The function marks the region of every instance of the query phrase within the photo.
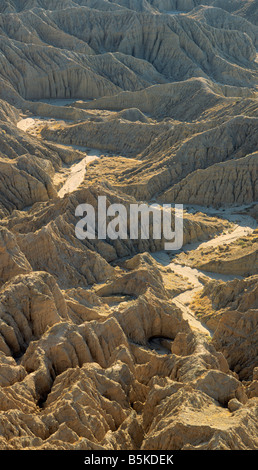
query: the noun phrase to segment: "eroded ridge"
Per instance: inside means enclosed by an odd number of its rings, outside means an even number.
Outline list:
[[[213,1],[171,0],[165,10],[163,1],[112,2],[79,0],[40,0],[30,1],[4,0],[0,6],[0,410],[0,449],[67,450],[253,450],[258,448],[258,348],[257,167],[258,108],[257,103],[257,1]],[[108,207],[121,203],[126,210],[133,204],[184,204],[183,247],[175,251],[164,250],[164,238],[154,238],[152,222],[149,238],[132,237],[127,226],[127,238],[98,237],[100,224],[95,224],[95,237],[80,239],[76,236],[76,207],[86,204],[97,210],[98,199],[104,196]]]

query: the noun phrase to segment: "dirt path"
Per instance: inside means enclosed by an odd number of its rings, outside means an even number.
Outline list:
[[[84,158],[78,163],[74,165],[70,168],[70,172],[64,184],[61,188],[58,193],[58,196],[62,198],[65,194],[70,193],[76,190],[80,185],[83,181],[85,176],[86,170],[87,165],[91,162],[99,158],[99,154],[94,154],[94,151],[92,151]]]
[[[165,266],[170,267],[172,271],[186,278],[191,283],[192,288],[184,292],[173,298],[173,302],[182,310],[184,319],[188,320],[193,329],[195,329],[212,337],[212,332],[195,317],[189,306],[195,294],[202,290],[203,285],[200,279],[205,277],[211,280],[214,279],[224,281],[228,281],[242,277],[205,272],[203,272],[195,268],[180,265],[177,260],[171,262],[171,257],[168,252],[162,251],[152,255],[156,260]],[[251,217],[247,215],[237,213],[247,208],[243,206],[222,211],[213,209],[208,210],[204,208],[198,208],[198,210],[217,217],[222,217],[229,221],[234,223],[233,229],[208,241],[203,242],[191,243],[184,246],[183,251],[190,251],[198,248],[215,247],[221,245],[230,243],[253,232],[257,227],[256,221]]]
[[[184,319],[188,320],[192,328],[211,336],[212,332],[198,320],[196,318],[189,307],[194,295],[202,289],[203,285],[200,281],[200,276],[210,279],[215,279],[225,281],[232,280],[238,276],[227,276],[220,274],[202,272],[196,269],[186,266],[181,266],[177,260],[171,262],[171,256],[165,251],[153,254],[153,257],[159,262],[165,266],[169,266],[173,272],[187,278],[192,285],[191,289],[184,292],[173,298],[173,302],[182,310]],[[224,219],[233,223],[234,225],[232,229],[223,234],[219,235],[208,241],[192,243],[184,246],[184,251],[188,251],[195,250],[199,248],[215,247],[222,245],[229,244],[238,239],[251,233],[257,226],[256,221],[249,216],[239,212],[246,210],[245,206],[219,210],[199,206],[185,206],[186,211],[194,213],[201,212],[205,213],[209,216],[213,216]],[[61,198],[77,189],[84,180],[87,165],[96,159],[100,157],[100,152],[93,150],[89,152],[84,148],[68,145],[67,147],[85,152],[86,156],[79,162],[71,166],[67,172],[67,176],[65,182],[59,190],[58,194]],[[44,123],[54,121],[34,116],[36,117],[23,119],[17,123],[17,127],[22,130],[31,134],[37,133],[38,127]],[[170,14],[177,14],[181,12],[166,12]]]
[[[58,193],[59,197],[64,197],[65,194],[70,193],[76,190],[84,180],[86,170],[86,166],[91,162],[95,160],[100,157],[101,153],[97,150],[92,149],[90,151],[85,147],[69,145],[62,144],[63,147],[69,148],[72,150],[79,150],[87,155],[81,161],[71,166],[67,173],[67,177],[64,183]],[[27,118],[21,120],[17,123],[17,127],[25,132],[27,132],[31,135],[37,136],[38,131],[42,124],[51,123],[57,120],[38,117],[33,117]],[[56,101],[61,101],[60,106],[65,104],[61,99]],[[64,100],[65,102],[68,100]]]

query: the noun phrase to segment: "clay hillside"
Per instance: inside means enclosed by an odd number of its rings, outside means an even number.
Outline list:
[[[0,450],[254,450],[258,448],[258,56],[258,0],[0,0]],[[108,205],[121,204],[127,209],[136,204],[183,204],[183,247],[175,251],[165,249],[165,237],[154,237],[154,221],[148,237],[128,237],[98,237],[100,224],[96,224],[93,238],[82,239],[76,235],[78,205],[88,203],[97,211],[99,198],[104,196]]]

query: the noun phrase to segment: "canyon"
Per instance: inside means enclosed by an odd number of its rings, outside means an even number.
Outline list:
[[[0,6],[0,450],[256,450],[258,446],[258,54],[258,1],[251,0],[2,0]],[[96,209],[100,196],[106,196],[107,206],[122,204],[126,209],[132,204],[184,204],[183,245],[178,251],[164,250],[164,237],[156,239],[151,231],[149,238],[122,239],[99,238],[97,227],[95,239],[78,239],[75,234],[77,206],[87,203]]]

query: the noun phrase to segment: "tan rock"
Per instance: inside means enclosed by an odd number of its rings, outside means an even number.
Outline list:
[[[0,280],[1,284],[9,280],[13,277],[19,274],[24,273],[24,274],[33,271],[28,261],[17,245],[14,235],[6,229],[2,228],[0,232]]]
[[[0,441],[0,450],[127,450],[254,450],[258,448],[257,327],[257,233],[256,229],[258,108],[257,103],[257,33],[255,1],[220,0],[180,0],[119,0],[115,3],[101,0],[37,0],[25,1],[3,0],[0,4]],[[129,238],[115,240],[98,238],[81,240],[75,236],[76,207],[87,202],[96,210],[99,196],[106,196],[108,208],[113,203],[125,204],[127,212],[131,204],[173,203],[182,201],[185,205],[183,247],[180,253],[164,252],[164,237],[154,240],[152,232],[147,240]],[[212,207],[191,207],[196,203]]]
[[[240,409],[242,405],[237,399],[231,399],[228,403],[228,408],[232,413]]]

